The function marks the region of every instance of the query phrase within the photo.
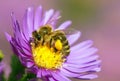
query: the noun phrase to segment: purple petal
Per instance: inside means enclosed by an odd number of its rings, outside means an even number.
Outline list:
[[[56,80],[52,77],[48,77],[49,81],[58,81]]]
[[[81,68],[77,68],[73,66],[74,67],[67,66],[62,67],[72,72],[79,73],[91,71],[97,72],[100,71],[99,64],[91,66]]]
[[[13,24],[14,34],[15,39],[18,41],[19,40],[19,36],[21,36],[21,30],[19,24],[14,15],[14,13],[11,13],[12,20]]]
[[[29,36],[31,36],[31,34],[34,28],[34,24],[33,26],[34,22],[34,15],[33,8],[31,7],[27,9],[27,26],[29,30]]]
[[[27,9],[24,15],[23,22],[23,34],[27,41],[28,39],[29,41],[29,29],[27,23]]]
[[[61,68],[60,71],[61,74],[66,76],[69,77],[76,77],[80,75],[75,73],[74,73],[67,70],[63,68]]]
[[[42,72],[40,68],[37,73],[37,78],[41,78],[42,74]]]
[[[46,76],[50,75],[49,70],[43,69],[42,70],[42,75],[43,77]]]
[[[18,42],[16,39],[12,39],[11,44],[12,42],[12,44],[15,48],[17,51],[18,49],[19,55],[28,56],[29,56],[29,58],[32,56],[30,48],[30,46],[27,46],[26,43],[25,45],[23,40],[20,41],[18,38]],[[22,37],[21,38],[22,40]],[[23,44],[24,44],[24,45],[23,46]],[[28,48],[27,49],[27,47],[28,47]]]
[[[34,64],[34,63],[29,61],[28,63],[27,61],[27,67],[29,68],[33,66]]]
[[[69,36],[68,38],[67,36],[68,41],[70,45],[70,46],[76,42],[79,38],[81,34],[81,32],[78,32],[74,34]]]
[[[15,43],[11,40],[13,40],[11,36],[7,33],[5,33],[7,39],[10,43],[13,51],[17,56],[18,54],[18,52],[16,48],[16,44],[13,44]]]
[[[90,71],[99,72],[101,71],[101,67],[98,67],[93,69]]]
[[[66,67],[66,66],[70,67],[80,68],[81,65],[79,64],[67,63],[68,62],[64,63],[63,67]],[[65,66],[64,66],[64,65],[65,65]]]
[[[55,30],[60,30],[65,29],[70,26],[72,22],[71,21],[67,21],[63,23]]]
[[[9,34],[5,32],[6,37],[9,42],[13,39],[12,38]]]
[[[17,41],[13,39],[13,41],[11,42],[14,47],[16,47],[12,50],[16,49],[17,50],[17,54],[23,57],[27,57],[31,58],[32,56],[31,52],[26,48],[23,46],[22,46],[17,42],[15,42]],[[16,52],[15,51],[15,53],[16,53]]]
[[[77,60],[69,60],[68,58],[67,62],[70,63],[77,64],[81,64],[85,63],[96,60],[100,57],[98,55],[94,55],[89,57],[88,57]]]
[[[29,7],[26,11],[25,16],[24,14],[23,25],[23,34],[28,41],[30,36],[31,38],[31,34],[34,28],[33,23],[34,25],[34,21],[33,16],[34,18],[33,8]]]
[[[87,67],[95,65],[100,65],[101,61],[102,60],[98,60],[88,63],[83,64],[79,64],[73,63],[75,64],[71,63],[66,63],[66,66],[70,67],[79,68]]]
[[[80,70],[78,71],[83,72],[99,72],[100,70],[100,65],[98,64],[96,65],[94,65],[86,67],[80,68]]]
[[[13,12],[12,11],[11,15],[13,26],[14,31],[16,26],[16,21],[17,21]]]
[[[28,41],[25,41],[25,39],[20,28],[18,23],[13,14],[12,17],[14,25],[14,37],[17,44],[21,47],[24,52],[26,52],[26,54],[31,55],[30,51],[31,53],[30,49],[30,46]]]
[[[84,64],[83,67],[86,67],[96,65],[100,65],[101,64],[101,60],[95,60],[95,61]]]
[[[45,13],[44,18],[41,23],[40,25],[43,25],[47,24],[52,15],[53,15],[54,11],[55,10],[51,9]]]
[[[27,67],[28,63],[27,65],[28,62],[32,62],[32,59],[27,57],[23,54],[21,54],[18,52],[19,53],[18,57],[20,61],[23,65]]]
[[[52,76],[58,81],[71,81],[71,80],[61,74],[57,72],[52,72]]]
[[[82,49],[83,50],[88,48],[92,46],[93,45],[93,41],[89,40],[85,41],[76,45],[72,47],[71,46],[71,51],[74,51]]]
[[[78,73],[83,72],[83,70],[82,72],[80,68],[71,67],[67,66],[62,67],[72,72]]]
[[[53,31],[56,27],[56,24],[58,19],[60,18],[60,14],[59,11],[56,11],[49,21],[48,24],[49,24],[53,27]]]
[[[41,77],[41,72],[40,71],[42,70],[37,67],[39,66],[34,65],[30,68],[27,68],[28,73],[29,72],[33,72],[32,73],[36,74],[36,78],[37,77],[37,73],[39,77],[40,75]],[[40,72],[38,72],[38,71],[39,71]]]
[[[19,56],[19,54],[17,48],[18,48],[14,42],[14,40],[13,42],[11,39],[10,44],[14,53],[18,56]]]
[[[70,60],[77,60],[83,58],[88,57],[96,53],[98,50],[99,49],[93,47],[85,50],[77,50],[73,53],[72,51],[73,54],[71,54],[67,57],[69,61]]]
[[[40,23],[42,19],[43,13],[42,5],[41,7],[40,5],[36,11],[34,23],[34,30],[36,30],[40,27]]]
[[[88,75],[84,75],[77,78],[84,79],[93,79],[98,77],[98,76],[94,74],[90,74]]]

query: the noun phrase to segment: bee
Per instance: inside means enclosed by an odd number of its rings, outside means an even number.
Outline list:
[[[36,31],[33,31],[32,34],[32,38],[31,45],[35,47],[41,45],[42,46],[47,45],[47,47],[52,48],[53,48],[55,52],[59,52],[65,55],[62,55],[65,57],[69,55],[70,51],[70,46],[68,41],[66,37],[66,35],[70,35],[75,33],[77,31],[73,31],[73,29],[67,30],[58,30],[52,31],[52,27],[48,25],[46,25],[41,27],[40,28],[40,29]]]
[[[42,27],[41,26],[39,30],[38,28],[37,32],[36,30],[32,32],[32,37],[30,41],[32,45],[33,44],[36,46],[43,45],[45,40],[45,37],[51,33],[52,29],[50,26],[46,25]]]

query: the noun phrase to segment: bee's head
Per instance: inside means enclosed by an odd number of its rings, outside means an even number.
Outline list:
[[[32,33],[32,37],[35,39],[40,40],[41,39],[41,35],[36,31],[33,31]]]
[[[46,25],[42,27],[41,27],[39,31],[39,33],[43,35],[50,34],[52,30],[52,28],[50,26]]]

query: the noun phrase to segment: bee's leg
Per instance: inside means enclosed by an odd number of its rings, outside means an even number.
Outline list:
[[[49,42],[48,40],[48,45],[50,48],[54,48],[54,39],[52,38],[50,38]]]
[[[42,46],[43,46],[45,41],[44,42],[44,38],[40,38],[42,39],[40,41]]]

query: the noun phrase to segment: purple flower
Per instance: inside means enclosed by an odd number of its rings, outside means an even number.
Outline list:
[[[0,62],[0,76],[2,74],[4,67],[4,66],[3,62]]]
[[[97,75],[93,73],[98,72],[99,72],[101,68],[100,67],[100,62],[99,57],[96,53],[98,48],[92,47],[93,43],[93,41],[89,40],[83,42],[75,45],[73,44],[77,41],[81,34],[80,32],[73,33],[72,35],[65,35],[67,34],[63,31],[71,25],[71,21],[67,21],[61,24],[60,26],[56,27],[56,23],[60,16],[59,12],[52,9],[48,10],[49,11],[43,12],[43,10],[41,6],[37,8],[35,15],[34,14],[33,8],[28,8],[26,11],[23,22],[23,26],[21,28],[13,13],[12,14],[14,34],[14,36],[12,37],[8,34],[6,33],[7,38],[11,45],[14,52],[19,58],[22,64],[25,66],[39,78],[43,79],[45,81],[69,81],[71,80],[67,77],[70,77],[82,79],[92,79],[97,77]]]

